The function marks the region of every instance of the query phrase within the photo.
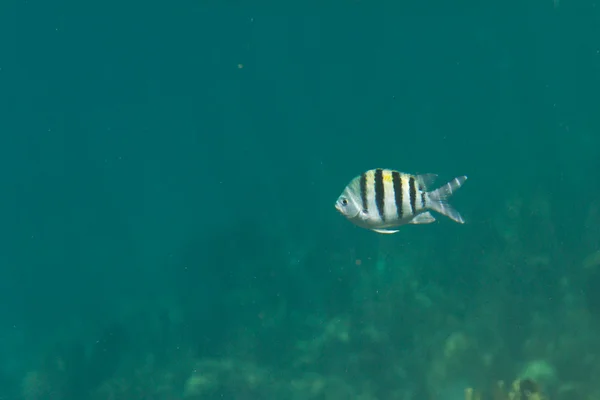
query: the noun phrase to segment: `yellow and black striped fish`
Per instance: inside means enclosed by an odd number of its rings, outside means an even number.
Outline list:
[[[437,189],[428,192],[428,187],[438,175],[432,174],[413,175],[392,170],[379,168],[367,171],[356,177],[349,183],[336,201],[335,208],[348,219],[356,225],[381,233],[395,233],[399,231],[388,229],[407,224],[427,224],[435,221],[429,210],[435,211],[448,217],[458,223],[464,223],[463,217],[446,201],[466,180],[467,176],[461,176],[454,179]]]

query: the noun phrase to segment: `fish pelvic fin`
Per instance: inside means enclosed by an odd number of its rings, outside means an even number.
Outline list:
[[[380,229],[372,229],[372,231],[382,234],[393,234],[398,232],[398,230]]]
[[[467,176],[461,176],[455,178],[449,182],[437,189],[427,193],[427,207],[439,213],[448,217],[458,223],[463,224],[465,221],[457,210],[447,202],[447,199],[453,195],[455,191],[461,187],[467,179]]]

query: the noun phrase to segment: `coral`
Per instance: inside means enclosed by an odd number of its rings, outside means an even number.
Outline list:
[[[98,387],[92,391],[89,397],[90,400],[167,400],[180,397],[184,381],[187,377],[187,373],[193,364],[187,352],[179,352],[179,358],[173,360],[174,364],[161,365],[157,363],[156,358],[153,354],[147,354],[143,361],[129,372],[105,381]]]
[[[524,379],[542,383],[545,387],[556,384],[556,370],[548,361],[544,360],[533,360],[535,361],[528,362],[523,368],[520,374],[519,379],[523,380]]]
[[[508,388],[503,381],[496,382],[490,390],[486,392],[479,391],[472,388],[465,389],[465,400],[544,400],[546,399],[542,392],[540,387],[534,380],[526,379],[516,379]]]
[[[292,400],[331,399],[346,399],[375,400],[378,398],[373,394],[374,390],[367,385],[358,385],[335,376],[327,376],[312,372],[280,373],[275,373],[271,370],[254,364],[233,359],[223,360],[204,360],[197,363],[192,373],[186,381],[183,396],[187,400],[234,398],[238,399],[283,398]]]

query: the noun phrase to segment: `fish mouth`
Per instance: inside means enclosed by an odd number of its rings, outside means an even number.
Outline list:
[[[338,212],[342,213],[342,210],[340,205],[337,201],[335,204],[335,208]]]

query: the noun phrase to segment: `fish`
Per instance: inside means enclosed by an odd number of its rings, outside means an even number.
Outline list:
[[[355,225],[383,234],[393,234],[398,232],[398,227],[408,224],[429,224],[437,221],[430,211],[434,211],[443,215],[460,224],[465,224],[464,219],[456,209],[448,203],[447,199],[453,195],[467,180],[467,176],[460,176],[453,179],[439,188],[430,191],[429,188],[437,178],[437,174],[422,174],[416,175],[389,169],[378,168],[369,170],[354,178],[350,181],[336,201],[334,208]]]

